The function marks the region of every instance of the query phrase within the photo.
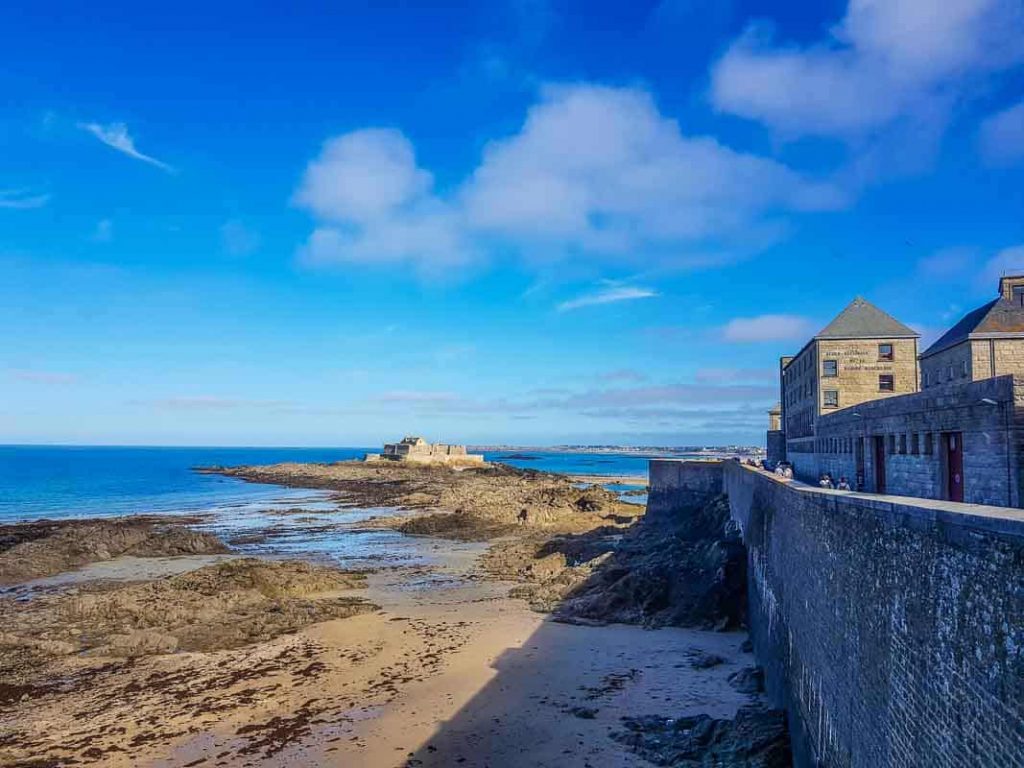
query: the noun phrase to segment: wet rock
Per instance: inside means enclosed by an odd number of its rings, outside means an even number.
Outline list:
[[[694,669],[702,670],[713,668],[725,663],[725,659],[717,654],[709,653],[699,650],[693,650],[688,655],[689,665]]]
[[[177,650],[206,651],[240,647],[290,633],[308,625],[376,610],[377,606],[354,597],[337,595],[338,591],[365,586],[365,575],[296,561],[266,561],[253,558],[240,558],[143,584],[95,584],[74,595],[60,594],[40,596],[23,605],[9,599],[0,601],[0,649],[22,647],[50,656],[81,652],[97,655],[126,657],[170,653]]]
[[[746,667],[730,675],[728,679],[729,684],[738,692],[751,695],[760,693],[764,691],[764,674],[762,669],[757,667]]]
[[[115,520],[61,521],[48,521],[0,526],[0,585],[12,584],[79,568],[90,563],[104,561],[120,556],[153,557],[224,553],[229,551],[222,541],[212,534],[192,530],[175,520],[151,517],[128,517]]]
[[[438,510],[435,514],[404,520],[393,518],[384,524],[400,525],[403,532],[461,539],[492,539],[521,528],[565,526],[591,528],[600,523],[602,515],[619,514],[635,518],[637,507],[622,502],[614,492],[601,488],[579,488],[566,476],[495,464],[460,469],[439,465],[410,465],[390,462],[374,464],[351,461],[329,464],[297,463],[229,468],[216,467],[205,470],[252,481],[299,487],[337,490],[345,502],[367,507],[397,507]],[[525,522],[519,518],[525,509]]]
[[[728,502],[721,497],[700,508],[689,510],[672,519],[645,519],[619,534],[608,557],[586,580],[567,591],[555,614],[559,617],[576,617],[649,626],[691,626],[719,630],[743,627],[746,613],[746,551],[738,535],[729,524]]]
[[[610,737],[656,765],[689,768],[788,768],[792,765],[790,745],[784,712],[753,707],[739,709],[735,720],[720,720],[704,715],[674,719],[657,716],[622,718],[625,730],[612,733]]]

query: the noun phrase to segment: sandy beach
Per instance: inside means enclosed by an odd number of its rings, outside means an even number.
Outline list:
[[[736,682],[749,676],[752,656],[742,650],[746,634],[669,626],[653,630],[641,626],[577,620],[567,624],[513,594],[524,585],[485,566],[496,550],[533,560],[551,532],[545,529],[484,542],[415,536],[408,539],[430,557],[430,565],[387,567],[363,574],[287,560],[255,559],[217,550],[208,539],[172,536],[204,551],[176,557],[119,555],[19,583],[0,597],[6,632],[0,634],[0,660],[6,682],[0,686],[0,763],[6,766],[79,765],[134,766],[336,765],[341,766],[639,766],[658,761],[643,749],[645,729],[705,715],[722,724],[709,748],[734,749],[728,723],[742,707],[764,704],[757,690]],[[580,564],[582,577],[566,580],[567,565],[544,583],[550,597],[598,575],[600,566]],[[759,752],[762,762],[722,762],[726,765],[785,765],[771,760],[785,742],[776,727],[764,744],[741,746]],[[568,530],[592,528],[576,520],[562,529]],[[206,603],[215,598],[222,607],[208,612]],[[152,531],[131,538],[152,542]],[[556,515],[541,526],[557,526]],[[45,540],[29,542],[45,550]]]

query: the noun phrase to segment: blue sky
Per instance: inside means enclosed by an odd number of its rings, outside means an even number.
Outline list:
[[[775,391],[776,358],[793,350],[859,293],[931,336],[992,294],[999,273],[1024,269],[1024,9],[1014,0],[879,0],[807,3],[672,0],[625,4],[509,0],[483,4],[293,3],[179,3],[165,9],[115,4],[8,3],[0,11],[0,310],[0,442],[191,444],[371,445],[407,432],[466,442],[687,444],[760,441]]]

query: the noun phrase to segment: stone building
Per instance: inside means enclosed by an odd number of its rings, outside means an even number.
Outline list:
[[[481,464],[484,460],[483,455],[468,453],[465,445],[440,444],[430,444],[424,438],[416,436],[407,436],[397,443],[385,444],[383,454],[366,454],[366,461],[403,461],[413,463],[476,464]]]
[[[1024,507],[1024,275],[1001,278],[998,297],[967,314],[919,357],[920,375],[915,360],[917,337],[913,331],[859,298],[794,357],[782,359],[782,441],[797,478],[812,482],[825,472],[835,480],[846,477],[855,490],[999,506]],[[781,438],[769,431],[769,445]]]
[[[826,414],[864,402],[918,391],[918,333],[862,298],[857,297],[829,324],[805,344],[796,355],[781,359],[781,419],[785,445],[785,459],[792,464],[797,475],[812,479],[818,472],[817,448],[818,422]]]
[[[955,383],[965,383],[1007,374],[1024,375],[1024,275],[1002,277],[999,282],[999,294],[995,299],[968,313],[920,356],[922,388],[928,389]]]
[[[835,480],[846,476],[854,490],[1009,507],[1024,507],[1022,459],[1024,455],[1024,378],[1012,375],[929,388],[919,393],[862,403],[825,416],[817,424],[815,473],[828,472]]]

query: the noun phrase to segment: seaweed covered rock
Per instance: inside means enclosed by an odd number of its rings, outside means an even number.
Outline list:
[[[608,557],[566,595],[556,611],[556,616],[566,620],[581,619],[640,624],[651,626],[692,626],[725,630],[744,626],[746,610],[746,553],[738,532],[731,522],[726,497],[720,497],[700,507],[684,511],[672,519],[643,519],[619,539]]]
[[[686,768],[788,768],[792,765],[790,744],[784,712],[751,706],[739,709],[735,720],[712,719],[708,714],[674,719],[657,716],[622,718],[626,730],[610,734],[613,739],[627,746],[654,765]]]

